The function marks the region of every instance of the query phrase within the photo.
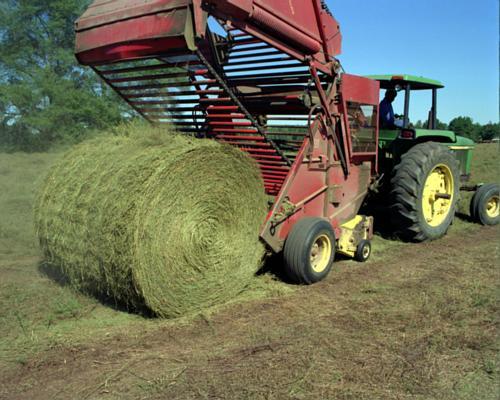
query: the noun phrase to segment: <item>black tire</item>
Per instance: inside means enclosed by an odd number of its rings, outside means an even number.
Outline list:
[[[335,250],[335,237],[333,229],[329,222],[320,218],[304,218],[296,223],[289,234],[286,240],[283,253],[286,274],[292,282],[302,284],[311,284],[320,281],[326,277],[330,271],[334,262]],[[311,256],[315,243],[320,240],[326,242],[328,238],[330,245],[330,253],[324,269],[319,270],[315,270],[311,262]]]
[[[433,142],[427,142],[416,145],[401,157],[401,161],[394,168],[391,181],[390,202],[390,215],[394,233],[402,240],[414,242],[420,242],[437,239],[445,235],[454,218],[459,198],[459,163],[451,152],[443,145]],[[439,168],[445,166],[453,188],[449,188],[451,198],[443,201],[449,201],[446,213],[441,216],[432,225],[425,217],[423,208],[423,200],[425,183],[432,172]]]
[[[500,221],[500,215],[498,212],[498,202],[500,190],[500,186],[497,184],[487,184],[482,186],[477,190],[472,199],[470,205],[470,213],[473,220],[474,221],[483,225],[497,225]],[[489,204],[491,208],[491,201],[495,202],[496,199],[496,205],[493,211],[490,207],[490,212],[488,212]]]
[[[370,258],[372,250],[371,243],[369,240],[362,240],[358,245],[355,254],[354,259],[359,262],[365,262]]]

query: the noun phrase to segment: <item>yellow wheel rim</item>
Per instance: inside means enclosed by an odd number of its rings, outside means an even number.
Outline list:
[[[491,197],[486,204],[486,212],[489,218],[495,218],[499,216],[499,196],[495,196]]]
[[[368,259],[369,255],[370,257],[371,250],[369,246],[365,246],[362,250],[362,253],[363,259]]]
[[[330,238],[326,235],[320,235],[316,240],[313,245],[311,249],[310,256],[310,261],[311,267],[316,273],[320,273],[324,271],[328,267],[332,252],[332,244]]]
[[[427,223],[432,227],[436,227],[442,224],[446,219],[450,212],[454,199],[454,182],[453,175],[449,167],[443,164],[439,164],[429,174],[426,180],[423,192],[422,201],[422,205],[423,215]]]

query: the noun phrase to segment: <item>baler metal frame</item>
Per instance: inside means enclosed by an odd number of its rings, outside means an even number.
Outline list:
[[[305,218],[319,218],[330,223],[338,251],[354,257],[359,241],[371,240],[373,219],[357,215],[367,193],[377,174],[377,159],[379,82],[343,73],[336,57],[341,51],[340,27],[321,0],[294,0],[284,5],[278,1],[248,0],[151,0],[147,2],[134,0],[97,0],[77,23],[77,57],[82,64],[88,65],[132,107],[149,122],[172,124],[179,132],[198,137],[210,138],[239,148],[249,154],[260,167],[267,194],[273,197],[271,208],[261,231],[261,237],[273,252],[280,252],[297,222]],[[356,115],[363,114],[362,107],[367,107],[371,120],[362,126],[356,122]],[[364,129],[366,145],[363,151],[356,147],[356,133]],[[225,31],[222,35],[212,32],[207,22],[210,16]]]

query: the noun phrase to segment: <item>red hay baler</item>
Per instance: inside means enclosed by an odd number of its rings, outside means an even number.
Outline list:
[[[303,283],[312,283],[322,279],[330,272],[336,251],[363,261],[370,256],[373,219],[358,214],[370,186],[376,182],[377,171],[379,83],[373,80],[343,73],[336,57],[341,52],[341,35],[338,24],[324,2],[315,0],[96,0],[76,23],[76,55],[81,64],[90,66],[138,113],[153,124],[171,124],[180,132],[200,138],[208,138],[239,148],[255,160],[260,168],[266,192],[272,199],[269,213],[260,233],[262,240],[276,253],[283,251],[286,271],[292,280]]]

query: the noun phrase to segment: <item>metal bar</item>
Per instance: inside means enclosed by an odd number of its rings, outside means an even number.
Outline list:
[[[245,32],[241,32],[236,34],[231,34],[230,37],[234,39],[235,38],[247,36],[248,36],[252,37],[251,36]],[[232,31],[228,31],[228,33],[230,32]]]
[[[437,129],[437,89],[433,87],[432,92],[432,124],[431,129],[433,130]]]
[[[104,75],[109,75],[134,72],[139,72],[155,70],[170,68],[172,68],[173,67],[169,64],[155,64],[157,65],[143,66],[138,67],[120,68],[108,70],[100,70],[100,73]]]
[[[226,102],[230,102],[233,100],[230,98],[223,97],[225,98],[203,98],[199,100],[201,104],[202,103],[209,103],[213,102],[215,103]]]
[[[259,164],[259,165],[272,166],[282,167],[287,169],[288,171],[289,169],[290,168],[286,166],[284,162],[280,161],[276,161],[260,159],[256,160]]]
[[[132,101],[130,102],[134,104],[140,106],[147,105],[145,106],[152,105],[156,105],[177,104],[196,104],[198,103],[197,99],[172,99],[172,100],[150,101]]]
[[[271,177],[263,174],[261,174],[263,177],[265,181],[265,182],[269,183],[282,184],[284,181],[284,179],[276,179],[275,177]]]
[[[227,139],[231,140],[232,139],[240,140],[253,141],[251,140],[259,141],[263,141],[264,139],[263,137],[257,136],[247,136],[227,135],[217,135],[216,138],[225,140]]]
[[[268,71],[282,69],[294,69],[303,68],[303,65],[293,62],[293,63],[282,65],[284,64],[270,65],[263,65],[255,66],[230,69],[225,69],[226,74],[239,72],[256,71]],[[303,71],[288,71],[280,73],[284,74],[288,72],[293,73],[298,73]],[[246,63],[242,65],[247,65],[250,63]],[[261,64],[263,63],[258,63]]]
[[[214,128],[212,131],[216,133],[256,133],[258,132],[257,129],[241,129],[221,128]]]
[[[282,55],[283,53],[278,50],[274,49],[271,50],[266,52],[238,55],[233,55],[232,52],[229,56],[229,60],[247,58],[262,57],[270,55]],[[251,49],[247,50],[250,51]]]
[[[235,77],[230,77],[229,82],[233,85],[248,85],[252,86],[273,85],[283,85],[292,83],[297,84],[301,84],[306,85],[308,81],[307,76],[301,77],[291,77],[284,75],[269,78],[268,76],[260,77],[241,78]]]
[[[299,132],[302,133],[307,133],[307,126],[288,125],[269,125],[268,123],[267,127],[270,128],[289,129],[304,129],[304,132]]]
[[[307,136],[308,134],[309,133],[296,132],[292,133],[286,132],[276,132],[268,131],[267,134],[271,136]]]
[[[224,143],[239,147],[244,146],[252,146],[251,148],[256,150],[261,148],[265,149],[270,147],[270,144],[261,142],[262,143],[257,143],[245,141],[224,140],[221,140],[216,137],[216,138],[220,143]]]
[[[281,171],[271,170],[268,168],[264,168],[262,167],[260,168],[262,172],[268,175],[270,175],[278,177],[285,177],[288,175],[288,171]]]
[[[183,91],[181,92],[158,92],[148,93],[128,94],[124,96],[128,98],[130,99],[139,98],[150,98],[169,97],[190,96],[196,96],[199,94],[195,91]]]
[[[284,162],[282,158],[283,157],[278,156],[266,155],[252,155],[252,157],[259,161],[259,159],[266,160],[274,160],[275,162],[279,162],[277,161],[278,159],[280,163]]]
[[[237,122],[219,121],[211,121],[207,123],[209,124],[207,125],[214,126],[252,126],[252,123],[248,121],[241,122]]]
[[[166,74],[148,75],[138,76],[119,78],[108,79],[109,82],[113,84],[118,83],[141,81],[157,80],[164,79],[180,78],[184,78],[188,76],[185,72],[180,73]]]
[[[175,68],[179,69],[185,66],[203,66],[202,62],[193,64],[186,62],[187,63],[175,64],[169,64],[165,63],[146,66],[133,67],[112,69],[108,70],[99,70],[101,74],[106,75],[123,74],[125,73],[140,72],[157,70],[168,69],[175,69]],[[198,71],[193,71],[196,73],[201,74],[202,70]],[[186,74],[187,73],[192,71],[185,70]]]
[[[207,118],[209,119],[216,118],[222,118],[227,119],[225,118],[238,119],[244,119],[246,115],[242,114],[207,114]]]
[[[166,107],[162,108],[158,107],[158,108],[145,109],[141,109],[142,112],[147,113],[156,113],[161,112],[159,113],[174,112],[181,112],[185,111],[188,112],[197,111],[192,107]]]
[[[220,111],[238,111],[240,107],[236,106],[210,106],[206,109],[209,111],[213,110]]]
[[[132,109],[133,109],[140,115],[149,122],[152,123],[144,112],[133,105],[130,101],[130,100],[125,97],[123,93],[117,89],[114,85],[112,85],[106,77],[100,74],[99,73],[99,72],[95,67],[91,66],[92,69],[118,94],[124,101],[130,105]]]
[[[264,136],[278,154],[285,160],[287,164],[291,165],[291,163],[285,155],[281,153],[280,149],[274,144],[274,142],[266,137],[266,133],[253,117],[246,109],[240,101],[235,95],[223,79],[219,76],[215,70],[201,52],[197,49],[197,53],[202,62],[205,64],[212,74],[219,82],[219,83],[233,100],[235,104],[237,104],[241,111],[246,115],[247,119],[251,121],[257,129],[262,136]]]
[[[224,91],[220,89],[210,89],[206,90],[196,90],[195,93],[199,95],[207,95],[216,94],[220,94],[224,93]]]
[[[237,46],[236,46],[230,51],[233,53],[237,53],[246,52],[263,49],[268,49],[266,48],[272,49],[272,47],[265,43],[261,43],[263,44],[258,44],[257,46],[249,45],[247,45],[252,47],[248,47],[236,49]],[[239,44],[238,46],[243,46],[243,44]]]
[[[169,114],[168,117],[172,119],[183,119],[196,120],[205,119],[205,115],[194,115],[194,116],[191,114]]]
[[[277,169],[280,167],[276,167],[276,168],[263,165],[259,165],[259,167],[263,170],[272,172],[280,175],[281,176],[287,176],[289,172],[289,169],[283,169],[285,170]]]
[[[152,89],[156,88],[177,87],[186,87],[198,85],[209,85],[217,83],[215,80],[210,79],[208,80],[193,81],[181,82],[168,82],[160,84],[155,84],[135,86],[124,86],[119,88],[123,90],[135,90]]]
[[[403,126],[405,129],[408,128],[409,124],[409,117],[410,99],[411,87],[409,83],[408,83],[405,88],[405,93],[404,112],[404,122]]]
[[[263,43],[260,40],[255,38],[250,35],[249,34],[250,38],[248,39],[233,40],[231,44],[233,44],[233,46],[238,46],[254,44]]]
[[[305,78],[308,80],[310,79],[310,74],[305,71],[299,71],[297,72],[291,71],[289,72],[285,72],[271,73],[263,75],[264,74],[259,74],[255,75],[256,78],[280,78],[280,80],[284,79],[288,79]],[[234,81],[245,80],[250,80],[255,78],[251,75],[250,76],[240,77],[236,78],[236,77],[230,79],[236,80]]]
[[[268,116],[268,120],[285,121],[287,121],[293,119],[304,120],[304,122],[307,122],[308,117],[306,116],[302,116],[292,115],[294,116],[282,117],[278,117]]]
[[[258,153],[271,154],[276,153],[275,149],[257,149],[245,147],[243,147],[237,146],[241,148],[241,150],[251,153]]]
[[[257,61],[255,57],[249,57],[248,56],[249,60],[237,61],[230,61],[224,65],[225,68],[240,65],[258,64],[271,63],[281,61],[286,61],[293,60],[295,64],[302,65],[301,63],[295,60],[289,56],[283,55],[281,54],[283,53],[277,53],[275,54],[280,57],[272,58],[267,58],[262,60],[258,60]]]

